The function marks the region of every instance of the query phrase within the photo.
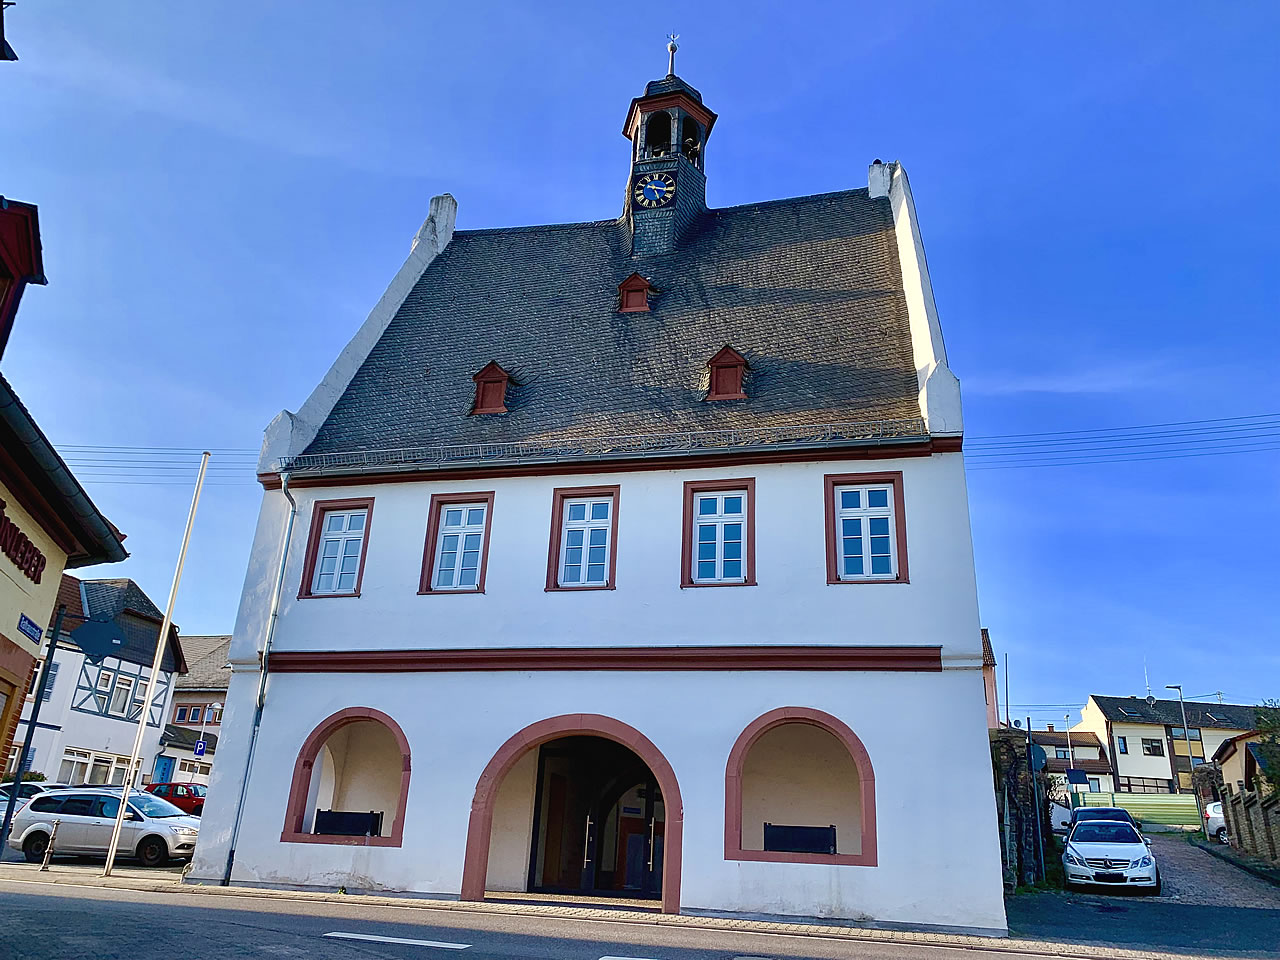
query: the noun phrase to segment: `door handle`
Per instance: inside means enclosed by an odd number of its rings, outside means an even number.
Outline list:
[[[648,863],[648,868],[650,872],[654,869],[655,851],[655,842],[656,818],[651,818],[650,825],[650,849]]]
[[[590,833],[592,821],[589,815],[587,815],[584,838],[584,851],[583,868],[585,869],[590,862],[589,850]]]

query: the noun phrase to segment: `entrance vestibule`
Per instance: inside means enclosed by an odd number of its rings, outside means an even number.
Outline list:
[[[656,778],[644,761],[625,745],[596,736],[568,736],[546,742],[539,747],[527,889],[531,892],[579,893],[585,895],[612,895],[655,899],[661,896],[663,858],[665,842],[665,804]]]

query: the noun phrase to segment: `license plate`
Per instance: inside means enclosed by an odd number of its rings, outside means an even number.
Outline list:
[[[1094,873],[1095,880],[1099,882],[1124,882],[1126,877],[1121,873],[1104,872]]]

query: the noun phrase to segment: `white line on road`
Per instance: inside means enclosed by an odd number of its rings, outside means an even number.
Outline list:
[[[607,956],[599,958],[602,960],[650,960],[650,958],[619,957],[613,956]]]
[[[454,950],[462,950],[470,948],[469,944],[391,937],[342,932],[331,932],[323,935],[328,938],[332,938],[385,943],[424,946]]]

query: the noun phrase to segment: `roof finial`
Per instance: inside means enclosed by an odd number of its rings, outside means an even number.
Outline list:
[[[675,60],[675,54],[679,46],[676,42],[679,38],[679,34],[673,33],[667,34],[669,41],[667,47],[669,54],[669,60],[668,77],[675,76],[674,64]]]

